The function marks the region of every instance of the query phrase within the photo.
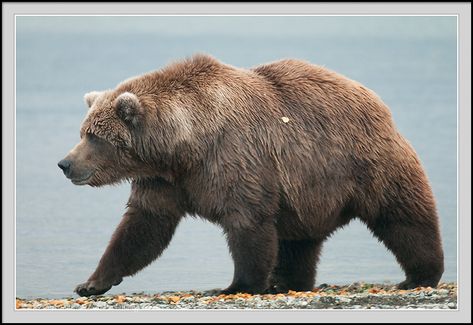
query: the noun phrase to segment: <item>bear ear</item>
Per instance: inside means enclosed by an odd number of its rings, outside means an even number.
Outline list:
[[[86,93],[84,96],[84,100],[88,107],[89,108],[91,108],[93,104],[96,100],[103,92],[95,91],[91,91],[93,92]]]
[[[144,112],[138,98],[135,94],[128,92],[124,92],[115,99],[114,105],[118,116],[125,122],[134,126],[138,125]]]

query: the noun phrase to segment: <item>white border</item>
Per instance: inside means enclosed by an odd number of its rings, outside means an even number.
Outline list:
[[[14,116],[15,120],[14,136],[15,140],[14,159],[15,167],[14,198],[16,203],[16,39],[17,17],[88,17],[92,16],[101,17],[180,17],[184,16],[205,17],[220,17],[224,16],[233,17],[271,17],[275,16],[282,17],[294,17],[292,16],[306,17],[377,17],[381,16],[386,17],[402,17],[406,16],[417,17],[456,17],[457,43],[457,50],[456,57],[457,61],[456,80],[457,93],[456,106],[456,114],[457,154],[457,163],[456,196],[457,212],[456,219],[457,223],[456,246],[456,280],[459,287],[459,260],[458,256],[459,244],[459,204],[458,200],[459,186],[459,158],[458,154],[459,140],[458,124],[459,118],[459,107],[458,103],[459,99],[459,53],[458,49],[459,43],[458,39],[459,35],[458,30],[458,15],[451,14],[447,15],[435,15],[423,14],[401,15],[397,14],[387,15],[378,15],[374,14],[366,15],[347,15],[307,14],[274,15],[276,14],[262,15],[259,14],[249,15],[238,14],[234,15],[229,14],[225,15],[216,14],[208,15],[187,14],[181,15],[176,14],[164,15],[157,15],[145,14],[141,15],[135,14],[118,14],[110,15],[100,14],[96,15],[90,14],[64,15],[60,14],[46,15],[20,14],[15,16],[15,25],[14,38],[15,42],[14,53],[15,64],[14,68],[15,92],[14,102],[15,112]],[[14,289],[16,296],[16,214],[16,204],[15,205],[15,230],[14,235],[15,245],[14,268],[15,272]],[[382,311],[397,310],[395,309],[385,309]]]
[[[116,15],[117,16],[457,16],[457,158],[458,159],[460,158],[459,147],[459,134],[460,128],[459,121],[459,102],[460,98],[458,96],[461,93],[460,88],[460,82],[458,78],[460,73],[459,68],[460,45],[459,32],[459,20],[458,15],[452,14],[408,14],[410,13],[402,14],[392,14],[388,15],[380,14],[333,14],[323,14],[311,15],[293,14],[275,15],[267,14],[261,13],[263,14],[244,14],[236,15],[208,14],[181,14],[175,15],[171,14],[151,15],[130,14],[126,14]],[[457,230],[457,278],[460,274],[458,266],[459,259],[458,258],[460,252],[459,241],[459,236],[458,231],[460,228],[460,224],[458,219],[458,215],[460,210],[459,201],[459,191],[460,187],[459,176],[459,169],[457,169],[457,223],[458,221]],[[80,14],[76,15],[60,14],[36,14],[30,16],[116,16],[113,14]],[[107,8],[106,11],[112,11],[128,9],[129,12],[130,7],[122,4],[114,6],[116,7],[112,8]],[[405,6],[411,8],[407,10],[426,10],[425,5],[414,4],[413,6],[402,5]],[[366,10],[366,4],[358,4],[354,11],[361,10]],[[449,7],[449,5],[440,5],[431,5],[431,7],[434,7],[438,10],[444,8]],[[46,5],[42,8],[48,10],[55,9],[56,4],[51,7],[51,4]],[[376,5],[369,5],[371,10],[372,7],[380,9],[385,10],[385,6],[381,6],[374,4]],[[353,10],[353,6],[344,4],[342,4],[345,10]],[[132,6],[135,9],[142,6],[142,4],[137,4]],[[298,3],[293,5],[289,5],[293,8],[300,7]],[[15,149],[14,161],[15,167],[16,167],[16,151]],[[322,4],[326,11],[329,6]],[[190,5],[194,11],[197,7]],[[446,318],[447,319],[453,319],[453,315]],[[256,318],[255,315],[248,315],[252,318]],[[280,10],[288,7],[280,6]],[[89,8],[85,8],[90,10],[92,6],[88,4]],[[30,15],[28,14],[21,14],[17,16]],[[16,118],[15,120],[15,133],[16,131]],[[393,6],[399,8],[399,4]],[[75,8],[80,7],[80,5],[73,7]],[[158,8],[158,6],[153,6],[153,8]],[[15,28],[16,26],[16,16],[15,18]],[[16,37],[14,43],[16,47]],[[168,8],[169,4],[164,6]],[[337,9],[331,9],[333,12],[333,10],[337,11]],[[471,310],[470,312],[470,321],[471,319]],[[337,8],[337,6],[335,6],[331,8]],[[228,6],[224,9],[228,10]],[[172,10],[177,11],[173,7]],[[15,147],[16,145],[16,137],[15,139]],[[471,209],[471,201],[470,203],[470,211]],[[437,317],[436,321],[440,321]],[[15,62],[15,69],[16,67],[16,59]],[[457,11],[460,9],[456,7]],[[471,63],[471,56],[470,58],[470,65]],[[470,103],[471,101],[471,94],[470,96]],[[282,321],[280,319],[275,321]],[[470,11],[471,9],[471,3],[470,5]],[[471,19],[470,21],[470,27],[471,25]],[[471,46],[470,48],[470,54],[471,52]],[[14,197],[15,201],[16,199],[15,195]],[[16,101],[14,103],[16,106]],[[15,169],[14,168],[16,174],[16,168]],[[278,315],[279,317],[283,315]],[[436,315],[438,317],[441,315]],[[340,9],[339,5],[338,9]],[[352,321],[355,319],[351,319]],[[16,213],[16,206],[15,211]],[[470,277],[471,279],[471,272]],[[102,6],[103,9],[103,3]]]

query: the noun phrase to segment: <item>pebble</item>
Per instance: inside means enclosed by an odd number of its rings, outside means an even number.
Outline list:
[[[94,307],[98,308],[102,308],[107,307],[107,303],[103,301],[97,301],[94,305]]]
[[[340,297],[339,300],[340,302],[345,303],[350,303],[352,299],[345,297]]]
[[[44,299],[40,298],[29,300],[17,298],[16,303],[16,309],[457,309],[457,287],[455,283],[443,283],[439,285],[439,289],[425,288],[418,288],[411,290],[398,290],[393,284],[369,284],[358,282],[345,286],[322,284],[312,291],[304,292],[289,291],[287,294],[265,295],[237,294],[233,295],[218,295],[218,290],[213,290],[202,292],[193,291],[181,292],[164,292],[157,294],[149,295],[142,293],[130,295],[122,294],[118,296],[112,295],[57,299]]]

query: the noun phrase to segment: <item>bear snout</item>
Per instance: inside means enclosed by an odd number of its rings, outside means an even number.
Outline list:
[[[67,178],[69,176],[70,172],[71,161],[66,159],[61,159],[63,160],[59,161],[58,166],[63,171]]]

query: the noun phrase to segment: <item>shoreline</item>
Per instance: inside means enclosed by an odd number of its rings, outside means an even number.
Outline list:
[[[310,291],[302,292],[290,291],[283,294],[260,294],[254,295],[242,293],[230,295],[216,295],[216,290],[202,291],[169,291],[153,294],[134,293],[130,295],[125,294],[92,296],[88,297],[68,297],[61,299],[47,299],[43,298],[29,299],[16,298],[16,310],[62,309],[82,310],[107,309],[137,309],[150,310],[173,309],[385,309],[457,309],[457,284],[452,282],[448,283],[440,283],[437,288],[421,287],[409,290],[399,290],[392,284],[376,284],[355,282],[349,285],[332,285],[322,284]]]

